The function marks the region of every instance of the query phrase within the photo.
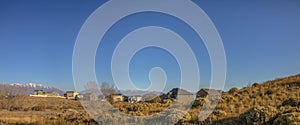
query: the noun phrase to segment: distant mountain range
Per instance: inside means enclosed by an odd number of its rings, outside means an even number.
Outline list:
[[[27,83],[29,84],[12,83],[14,84],[0,84],[1,88],[2,87],[5,85],[9,89],[15,92],[21,91],[22,92],[26,94],[24,95],[28,95],[33,93],[35,89],[36,90],[43,90],[45,92],[56,92],[60,94],[61,95],[65,94],[63,93],[65,92],[57,88],[48,86],[45,86],[41,84]]]
[[[163,93],[155,91],[150,91],[136,90],[120,90],[120,92],[124,95],[129,96],[142,95],[146,94],[151,93],[158,95],[161,95]]]

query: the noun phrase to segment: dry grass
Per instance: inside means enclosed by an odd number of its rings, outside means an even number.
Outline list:
[[[79,101],[62,99],[63,98],[51,98],[35,97],[23,96],[7,97],[4,96],[0,97],[0,102],[1,106],[0,109],[6,109],[10,111],[45,111],[46,109],[56,111],[60,111],[64,109],[83,109]]]
[[[185,115],[184,118],[179,121],[178,124],[259,124],[296,124],[300,122],[300,91],[300,75],[292,76],[291,77],[281,78],[265,82],[261,84],[256,83],[250,86],[240,89],[234,88],[227,92],[224,92],[212,114],[204,121],[199,122],[198,116],[201,109],[211,109],[210,105],[203,105],[206,100],[210,104],[214,104],[214,99],[197,98],[194,103],[191,109],[186,113],[179,112],[175,113],[171,111],[167,111],[167,114],[159,115],[155,116],[155,114],[165,110],[173,103],[178,108],[185,108],[189,105],[180,105],[170,100],[136,103],[128,103],[122,102],[113,104],[114,107],[124,113],[136,116],[147,116],[154,115],[153,118],[164,119],[174,119],[181,118],[178,116]],[[90,105],[85,108],[91,112],[90,117],[84,110],[79,101],[69,100],[57,98],[43,98],[19,96],[15,97],[10,97],[0,96],[0,123],[19,124],[86,124],[96,124],[91,118],[101,121],[100,124],[131,124],[135,122],[139,122],[147,124],[164,124],[155,122],[152,118],[145,121],[140,121],[136,118],[121,118],[117,115],[115,110],[103,110],[110,104],[103,104],[96,101],[94,102],[82,102]],[[112,112],[113,116],[105,115]],[[116,119],[121,119],[124,121],[119,121]],[[99,118],[99,113],[102,114]]]
[[[63,99],[59,98],[48,98],[30,97],[26,96],[6,97],[5,96],[0,98],[0,104],[2,104],[0,107],[0,123],[13,124],[26,124],[30,125],[31,124],[36,125],[34,124],[41,125],[39,124],[46,125],[51,124],[55,125],[59,124],[63,125],[74,124],[84,124],[91,123],[96,124],[89,116],[84,110],[79,101]]]

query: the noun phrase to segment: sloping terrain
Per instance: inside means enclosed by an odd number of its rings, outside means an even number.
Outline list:
[[[233,88],[223,94],[214,112],[204,123],[227,124],[284,124],[300,124],[300,86],[300,75],[296,75],[288,77],[284,78],[281,78],[265,82],[261,84],[255,83],[251,86],[243,88],[239,90],[237,88]]]
[[[199,121],[199,114],[200,110],[210,109],[212,105],[203,105],[205,101],[209,104],[217,103],[214,99],[201,98],[197,98],[194,102],[191,108],[187,113],[179,112],[175,113],[171,110],[167,110],[165,114],[159,115],[154,115],[153,118],[166,119],[177,119],[181,116],[185,116],[176,124],[218,124],[239,125],[243,124],[268,125],[300,125],[300,75],[296,75],[288,77],[276,79],[259,84],[255,83],[250,86],[241,89],[233,88],[228,91],[223,93],[218,102],[216,107],[211,115],[203,121]],[[115,113],[117,109],[127,114],[138,116],[147,116],[155,114],[165,110],[172,104],[178,105],[176,101],[169,99],[164,100],[157,98],[149,102],[131,103],[122,102],[113,104],[116,110],[103,111],[108,106],[100,101],[93,101],[81,102],[86,103],[85,108],[90,111],[90,114],[87,113],[79,101],[56,98],[44,98],[21,96],[0,96],[0,123],[13,124],[95,124],[99,124],[94,121],[101,121],[101,124],[131,124],[139,120],[135,118],[122,119],[125,121],[117,121],[122,118]],[[167,123],[159,123],[152,119],[146,119],[146,121],[139,121],[146,124],[169,124]],[[178,106],[179,109],[188,106],[188,104],[182,106]],[[110,112],[114,115],[111,115],[105,114]],[[102,114],[100,118],[99,114]]]
[[[46,98],[40,97],[18,96],[10,97],[0,96],[0,123],[11,124],[29,124],[46,125],[50,124],[54,125],[61,124],[59,125],[78,124],[97,124],[89,116],[85,111],[79,101],[63,99],[61,98]]]

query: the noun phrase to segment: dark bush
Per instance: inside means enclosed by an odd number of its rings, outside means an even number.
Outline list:
[[[23,109],[20,107],[15,107],[13,106],[9,108],[9,111],[21,111]]]
[[[266,95],[270,95],[273,94],[273,91],[269,90],[268,89],[265,93]]]
[[[45,109],[41,106],[34,106],[30,109],[33,111],[44,111]]]
[[[236,88],[232,88],[229,90],[229,94],[233,94],[237,92],[239,90]]]
[[[259,93],[260,98],[261,97],[265,95],[263,93]]]
[[[158,97],[156,97],[149,101],[149,102],[154,103],[158,103],[162,102],[161,98],[157,96]]]
[[[252,86],[252,87],[256,87],[260,85],[258,83],[254,83]]]
[[[294,107],[298,105],[296,104],[299,104],[296,99],[292,98],[290,98],[285,100],[284,100],[282,104],[282,106],[290,106]]]

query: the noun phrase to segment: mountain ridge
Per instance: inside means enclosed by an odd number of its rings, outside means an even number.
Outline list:
[[[36,90],[43,90],[45,92],[56,92],[60,94],[58,95],[63,95],[65,92],[57,88],[50,86],[46,86],[41,84],[31,83],[24,84],[18,83],[3,83],[1,84],[0,85],[1,87],[0,88],[5,89],[7,89],[7,91],[14,95],[18,95],[16,94],[23,95],[28,95],[33,93],[35,89]]]

